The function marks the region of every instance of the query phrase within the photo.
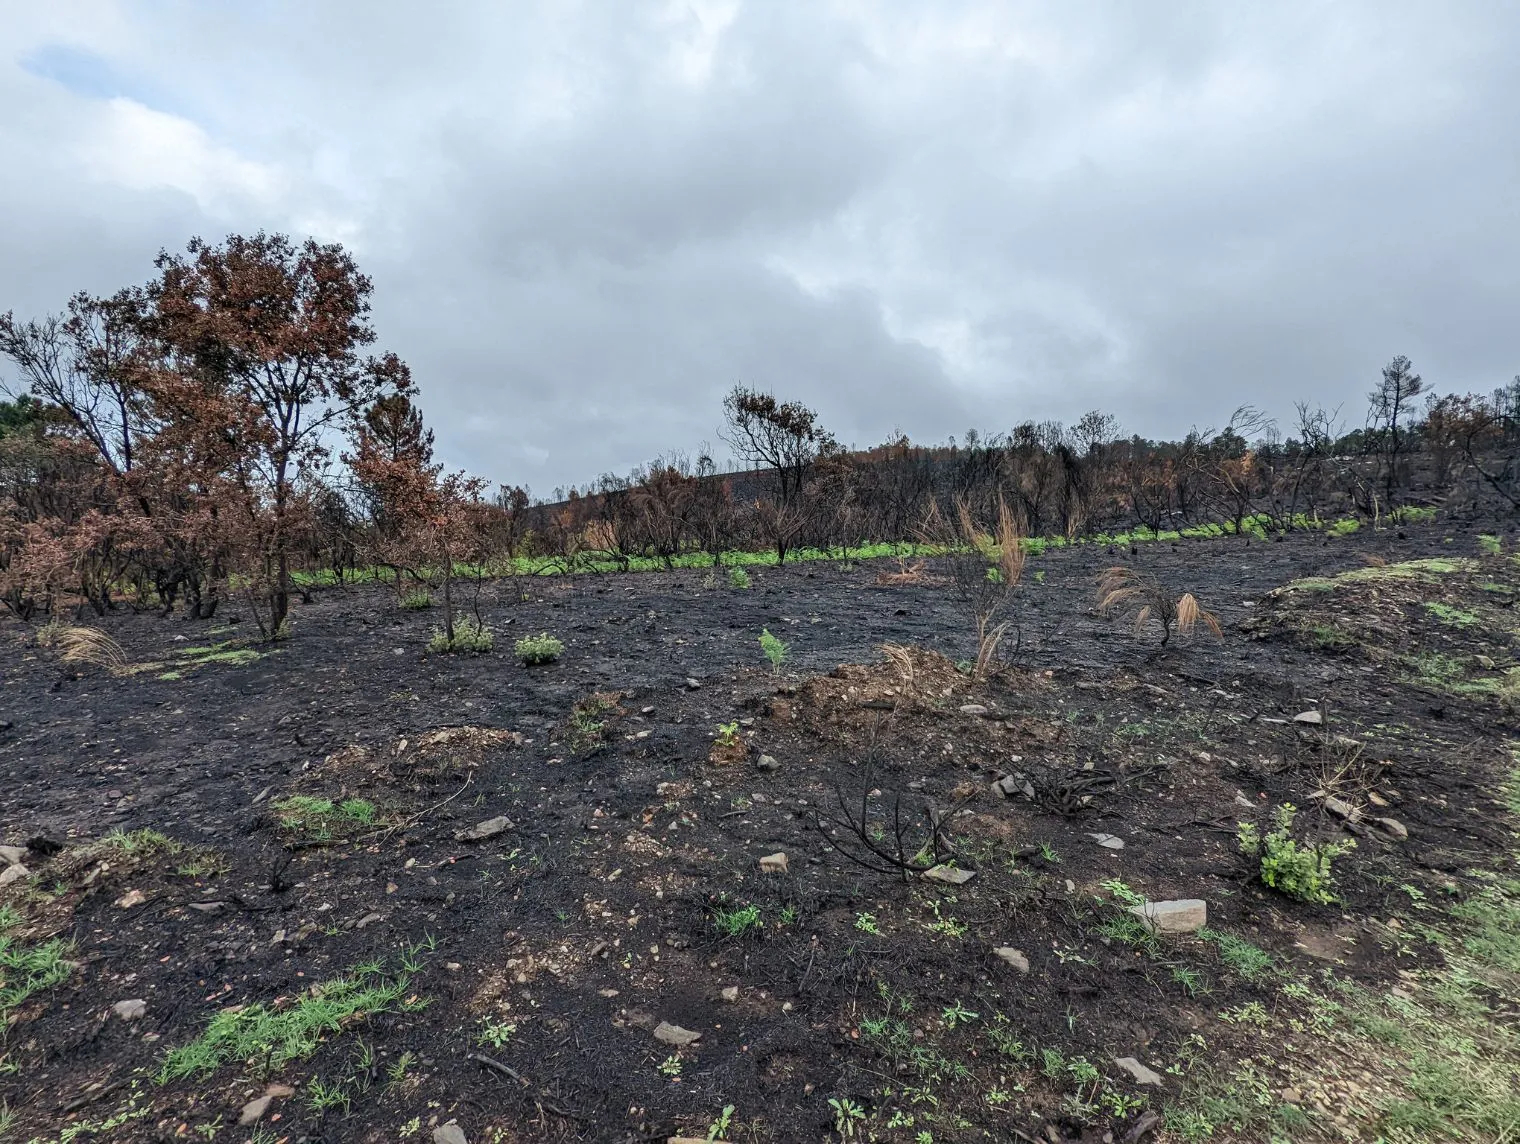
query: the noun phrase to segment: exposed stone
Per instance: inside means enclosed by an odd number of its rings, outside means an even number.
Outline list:
[[[18,862],[5,868],[0,874],[0,886],[5,886],[29,876],[30,872],[26,866]]]
[[[1025,973],[1030,972],[1030,964],[1027,957],[1019,950],[1012,947],[998,947],[993,950],[996,956],[1020,972]]]
[[[1023,773],[1016,773],[999,778],[993,784],[993,789],[1004,797],[1012,797],[1016,795],[1021,795],[1026,798],[1033,799],[1035,795],[1035,790],[1032,784]]]
[[[1323,800],[1323,805],[1328,812],[1340,818],[1350,821],[1356,821],[1360,819],[1360,811],[1354,805],[1333,796],[1326,796]]]
[[[1237,790],[1234,800],[1235,805],[1243,809],[1252,810],[1256,810],[1256,804],[1247,796],[1241,791]]]
[[[688,677],[685,681],[685,685],[690,690],[695,690],[700,689],[701,685],[700,681],[693,677]]]
[[[27,852],[25,847],[5,845],[0,847],[0,859],[9,865],[19,864],[23,862]]]
[[[768,754],[761,754],[758,759],[756,765],[758,770],[765,771],[773,771],[779,769],[780,763],[775,757]]]
[[[731,1003],[737,1002],[740,991],[738,985],[723,988],[720,994],[723,1001]]]
[[[117,1016],[126,1021],[134,1021],[144,1017],[146,1010],[146,1001],[141,999],[130,999],[117,1002],[113,1006],[113,1010]]]
[[[512,828],[513,824],[507,816],[501,815],[486,820],[475,825],[456,832],[454,836],[457,841],[469,842],[485,840],[497,836]]]
[[[257,1122],[267,1111],[273,1100],[293,1095],[294,1090],[290,1087],[282,1084],[270,1084],[262,1095],[246,1103],[241,1110],[239,1121],[240,1126],[248,1126]]]
[[[384,919],[384,915],[377,912],[372,912],[367,914],[356,923],[356,929],[361,930],[368,926]]]
[[[1126,844],[1121,838],[1107,833],[1094,833],[1087,835],[1100,846],[1114,850],[1122,850]]]
[[[1321,712],[1317,710],[1308,710],[1298,714],[1293,717],[1293,722],[1302,724],[1313,725],[1321,725],[1323,722],[1323,717]]]
[[[197,902],[188,903],[188,908],[201,913],[211,914],[218,913],[227,908],[225,902],[218,900]]]
[[[1153,1070],[1149,1068],[1133,1057],[1115,1058],[1114,1063],[1131,1075],[1138,1084],[1160,1086],[1164,1079]]]
[[[139,888],[130,890],[114,902],[117,908],[125,909],[134,907],[146,901],[146,896]]]
[[[959,708],[960,713],[968,715],[979,716],[984,715],[988,713],[988,708],[984,705],[971,703],[962,705]]]
[[[686,1047],[701,1039],[702,1033],[689,1030],[662,1020],[656,1027],[653,1032],[654,1037],[661,1042],[678,1047]]]
[[[937,865],[925,871],[923,876],[927,879],[951,885],[962,885],[970,881],[975,875],[975,871],[943,865]]]
[[[1408,839],[1408,829],[1403,823],[1396,819],[1389,817],[1380,817],[1373,820],[1376,825],[1391,836],[1400,840]]]
[[[468,1144],[468,1138],[457,1122],[451,1120],[445,1124],[435,1127],[432,1134],[434,1144]]]
[[[783,851],[761,857],[758,864],[760,872],[766,874],[786,874],[788,870],[788,857]]]
[[[1130,907],[1130,912],[1139,917],[1149,930],[1155,933],[1192,933],[1207,925],[1207,903],[1199,898],[1167,901],[1147,902]]]

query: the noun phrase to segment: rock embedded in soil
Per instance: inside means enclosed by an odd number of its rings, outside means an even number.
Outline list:
[[[1153,1070],[1149,1068],[1133,1057],[1115,1058],[1114,1063],[1130,1074],[1138,1084],[1160,1086],[1163,1082],[1163,1078]]]
[[[5,886],[29,876],[31,871],[24,865],[18,862],[0,871],[0,886]]]
[[[1197,931],[1207,925],[1207,902],[1199,898],[1167,901],[1147,902],[1130,907],[1129,911],[1139,917],[1152,933],[1188,933]]]
[[[505,832],[513,827],[511,820],[505,815],[499,815],[457,832],[454,837],[458,841],[470,842],[487,840]]]
[[[1321,725],[1323,722],[1323,717],[1320,711],[1316,710],[1308,710],[1298,714],[1293,717],[1293,722],[1302,724],[1313,725]]]
[[[139,888],[130,890],[115,902],[116,907],[122,909],[132,908],[146,901],[146,896]]]
[[[268,1086],[262,1095],[246,1103],[240,1113],[239,1126],[249,1126],[257,1122],[268,1110],[272,1102],[278,1098],[288,1097],[294,1094],[294,1089],[288,1085],[273,1083]]]
[[[27,852],[25,847],[5,845],[0,847],[0,859],[8,865],[15,865],[23,862]]]
[[[1030,973],[1030,963],[1022,951],[1012,947],[998,947],[994,949],[995,955],[1021,973]]]
[[[764,771],[773,771],[779,769],[780,765],[776,758],[768,754],[761,754],[757,761],[757,769]]]
[[[979,716],[984,715],[988,713],[988,708],[981,704],[970,703],[959,706],[960,713],[968,715]]]
[[[1375,824],[1392,837],[1401,840],[1407,839],[1409,835],[1407,827],[1399,820],[1389,817],[1381,817],[1373,820]]]
[[[654,1038],[662,1042],[677,1047],[687,1047],[699,1040],[702,1036],[701,1032],[692,1031],[662,1020],[653,1031]]]
[[[764,874],[786,874],[788,870],[788,857],[783,851],[760,857],[758,865],[760,872]]]
[[[1004,797],[1012,797],[1016,795],[1021,795],[1026,798],[1033,799],[1036,794],[1033,785],[1023,773],[1016,773],[998,779],[992,784],[995,791]]]
[[[1105,833],[1094,833],[1087,835],[1100,846],[1114,850],[1122,850],[1125,845],[1124,841],[1116,836]]]
[[[720,994],[723,1001],[730,1003],[737,1002],[740,991],[738,985],[723,988]]]
[[[434,1128],[432,1135],[434,1144],[468,1144],[468,1139],[462,1128],[453,1120]]]
[[[113,1011],[121,1019],[127,1021],[134,1021],[142,1018],[146,1011],[146,1001],[141,999],[126,999],[113,1004]]]
[[[927,879],[951,885],[962,885],[971,880],[975,875],[975,871],[944,865],[937,865],[925,871],[923,877]]]

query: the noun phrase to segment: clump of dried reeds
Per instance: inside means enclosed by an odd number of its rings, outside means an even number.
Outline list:
[[[38,630],[37,639],[39,646],[56,651],[62,663],[74,665],[86,664],[101,667],[114,672],[126,667],[126,656],[118,642],[101,630],[85,626],[69,625],[53,619]]]
[[[1205,609],[1190,591],[1176,596],[1154,576],[1125,566],[1113,566],[1099,577],[1096,610],[1103,615],[1133,613],[1136,632],[1142,631],[1153,619],[1162,627],[1161,646],[1166,646],[1174,631],[1181,636],[1189,636],[1200,624],[1222,639],[1222,629],[1217,618]]]

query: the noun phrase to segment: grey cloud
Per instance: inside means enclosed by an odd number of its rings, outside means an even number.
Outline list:
[[[11,161],[0,175],[0,309],[55,310],[74,288],[106,289],[146,277],[156,249],[240,228],[308,229],[350,243],[373,278],[380,340],[411,361],[446,459],[495,479],[548,488],[626,469],[658,452],[714,442],[722,391],[741,380],[813,403],[840,438],[867,446],[899,427],[922,439],[1108,406],[1131,428],[1154,435],[1221,421],[1244,400],[1285,415],[1299,396],[1343,404],[1352,418],[1383,360],[1404,352],[1438,389],[1491,388],[1519,370],[1516,182],[1520,172],[1520,13],[1492,4],[1285,3],[1265,7],[976,4],[839,6],[748,1],[728,21],[675,4],[571,6],[548,1],[512,6],[461,3],[421,14],[409,4],[93,6],[89,21],[29,6],[2,7],[0,144]],[[124,156],[93,167],[79,157],[111,122],[117,131],[167,132],[175,177],[155,186]],[[110,95],[126,95],[174,119],[111,120]]]

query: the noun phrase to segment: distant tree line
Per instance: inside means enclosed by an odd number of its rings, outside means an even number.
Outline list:
[[[484,481],[436,463],[408,367],[392,353],[371,353],[370,283],[342,247],[260,233],[160,254],[150,281],[103,298],[80,292],[61,314],[26,321],[0,314],[0,350],[19,382],[0,403],[0,603],[24,619],[72,606],[104,612],[122,605],[209,618],[232,592],[242,596],[268,638],[282,634],[292,598],[317,573],[340,581],[364,569],[388,568],[399,592],[408,579],[441,590],[452,634],[455,578],[511,570],[525,556],[568,570],[593,557],[603,564],[764,549],[783,562],[803,546],[831,550],[929,537],[933,522],[961,514],[989,530],[1011,508],[1026,534],[1076,537],[1142,526],[1158,531],[1210,522],[1283,531],[1348,512],[1372,517],[1414,502],[1472,514],[1520,512],[1520,378],[1488,395],[1431,395],[1407,358],[1393,358],[1371,392],[1364,422],[1349,430],[1338,412],[1301,402],[1288,432],[1248,405],[1219,430],[1194,430],[1173,442],[1124,435],[1114,416],[1095,409],[1073,424],[1024,422],[1004,432],[968,431],[960,443],[918,445],[904,435],[868,450],[845,450],[806,405],[741,385],[724,399],[722,437],[745,469],[721,473],[710,455],[671,454],[542,503],[513,485],[488,498]]]

